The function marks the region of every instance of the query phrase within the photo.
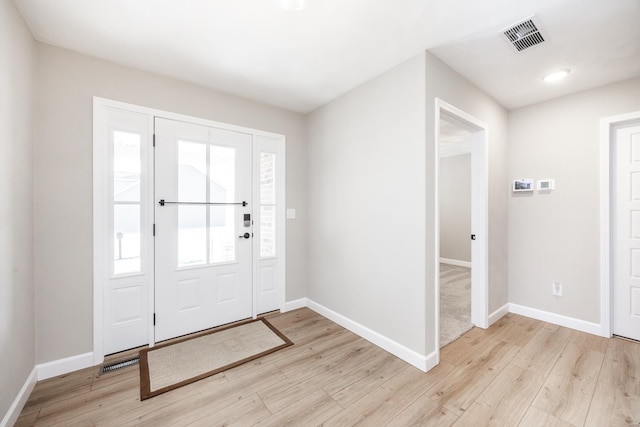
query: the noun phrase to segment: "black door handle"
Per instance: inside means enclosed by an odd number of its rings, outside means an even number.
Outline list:
[[[240,235],[239,238],[243,238],[248,239],[251,237],[250,233],[246,232],[246,233],[243,234],[245,235]]]
[[[476,235],[475,234],[471,234],[471,240],[476,240]]]

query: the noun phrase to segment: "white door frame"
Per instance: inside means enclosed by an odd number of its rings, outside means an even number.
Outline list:
[[[478,130],[472,134],[471,170],[472,186],[472,200],[471,205],[472,215],[472,234],[476,234],[476,240],[472,242],[472,280],[471,291],[472,295],[471,316],[471,321],[474,325],[485,329],[489,327],[488,310],[488,172],[487,164],[488,126],[473,116],[436,97],[435,102],[435,157],[434,161],[435,179],[435,228],[434,233],[435,239],[435,267],[434,280],[436,285],[434,298],[436,307],[435,338],[435,346],[439,361],[440,343],[440,279],[439,267],[440,256],[439,165],[440,119],[443,112],[449,116],[453,116]]]
[[[612,295],[613,290],[611,285],[612,269],[611,271],[612,255],[611,217],[612,209],[611,182],[611,163],[614,138],[612,132],[614,127],[633,121],[640,120],[640,111],[602,118],[600,122],[600,167],[601,175],[600,204],[601,212],[600,231],[601,243],[600,247],[601,297],[600,335],[606,337],[612,337],[612,306],[613,302]]]
[[[100,134],[106,109],[115,109],[147,115],[149,119],[150,138],[153,136],[154,117],[159,117],[246,133],[253,134],[253,144],[252,151],[256,152],[256,137],[265,137],[277,142],[280,160],[278,170],[278,201],[279,207],[277,223],[278,271],[276,286],[278,290],[279,307],[280,311],[285,311],[286,265],[286,244],[284,207],[286,206],[285,183],[285,169],[286,139],[285,135],[164,111],[97,97],[93,97],[93,282],[93,364],[98,365],[104,362],[104,300],[103,291],[107,278],[104,268],[109,255],[105,249],[109,247],[109,237],[108,219],[105,213],[108,208],[106,202],[110,185],[107,178],[109,151],[104,136]],[[150,165],[147,169],[150,195],[149,220],[153,224],[154,206],[154,197],[153,142],[149,141],[148,145]],[[154,258],[150,257],[149,264],[148,300],[150,309],[154,307]],[[149,346],[153,346],[155,342],[152,309],[148,316]],[[152,249],[154,243],[152,233],[147,232],[146,242]],[[256,317],[255,302],[252,302],[253,316]],[[255,299],[256,278],[254,276],[253,283]],[[258,259],[253,259],[254,269]],[[253,180],[254,192],[258,191]]]

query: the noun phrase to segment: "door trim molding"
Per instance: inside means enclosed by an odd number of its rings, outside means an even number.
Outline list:
[[[611,248],[612,239],[611,232],[611,216],[612,210],[611,201],[611,153],[613,142],[612,129],[616,126],[632,121],[640,120],[640,111],[620,115],[605,117],[600,120],[600,216],[600,275],[601,293],[600,336],[611,337],[613,332],[612,317],[612,304],[613,304],[611,279],[612,275],[611,264],[612,259]]]
[[[439,182],[439,162],[440,119],[443,112],[469,124],[477,130],[473,134],[471,159],[472,177],[472,232],[479,237],[475,241],[475,252],[472,246],[472,295],[471,322],[475,325],[485,329],[489,327],[488,300],[488,160],[487,152],[488,144],[488,126],[482,121],[460,109],[436,97],[435,102],[435,141],[434,148],[435,200],[434,249],[436,269],[434,273],[435,293],[434,297],[435,305],[435,346],[439,361],[440,341],[440,279],[439,275],[440,247]]]
[[[284,163],[286,154],[286,136],[281,134],[170,112],[93,96],[93,103],[93,227],[93,349],[92,353],[93,365],[98,365],[104,362],[104,299],[103,290],[105,282],[104,265],[106,256],[105,245],[106,232],[103,228],[106,220],[105,192],[109,188],[105,173],[107,169],[108,148],[101,145],[100,124],[104,118],[104,110],[110,108],[142,114],[149,116],[150,138],[153,136],[154,118],[158,117],[250,134],[254,136],[263,136],[281,141]],[[279,221],[278,246],[283,250],[278,254],[283,258],[277,266],[282,269],[278,277],[280,308],[285,308],[286,272],[285,268],[286,238],[285,221],[283,216]],[[153,274],[155,269],[153,256],[151,257],[149,271],[149,293],[148,297],[150,312],[147,320],[149,325],[149,346],[155,345],[153,318],[154,297]],[[286,192],[284,172],[282,178],[282,212],[285,208]],[[151,166],[148,170],[151,179],[154,175],[153,162],[153,145],[149,143]],[[149,193],[154,196],[154,180],[149,179]],[[153,224],[154,200],[151,196],[150,216]],[[149,247],[153,248],[153,236],[149,233]]]

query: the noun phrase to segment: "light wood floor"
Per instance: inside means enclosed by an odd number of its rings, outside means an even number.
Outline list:
[[[303,309],[269,317],[271,322],[291,339],[295,345],[247,364],[142,402],[139,398],[139,374],[137,365],[100,376],[96,367],[38,383],[20,417],[17,426],[44,425],[137,425],[172,426],[195,425],[350,426],[355,424],[374,426],[448,425],[465,426],[638,426],[640,422],[640,344],[619,339],[605,339],[516,315],[507,315],[487,330],[475,328],[441,351],[441,364],[426,374],[308,309]]]

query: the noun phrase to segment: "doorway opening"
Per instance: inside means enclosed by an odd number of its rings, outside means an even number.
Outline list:
[[[640,195],[640,111],[601,119],[601,320],[601,335],[608,337],[615,335],[640,341],[640,254]]]
[[[436,240],[436,287],[437,315],[436,346],[438,350],[458,338],[474,326],[488,328],[487,277],[488,228],[487,223],[487,189],[486,144],[487,126],[472,116],[436,98]]]

